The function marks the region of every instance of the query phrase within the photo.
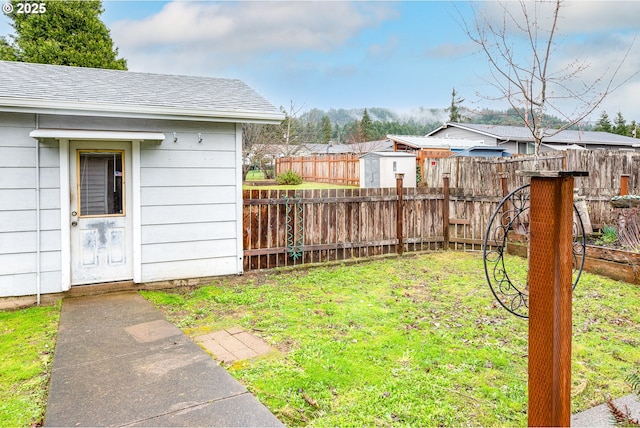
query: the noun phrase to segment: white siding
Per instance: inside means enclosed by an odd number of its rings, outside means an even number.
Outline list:
[[[36,126],[35,116],[26,114],[0,113],[0,296],[8,296],[31,295],[36,293],[37,250],[36,197],[36,147],[37,141],[28,135]],[[40,159],[40,209],[41,230],[40,239],[41,293],[61,292],[60,271],[60,252],[59,161],[57,143],[41,143],[39,151]]]
[[[242,220],[236,217],[236,198],[237,190],[235,124],[210,124],[196,123],[191,130],[183,125],[169,122],[158,128],[168,138],[160,144],[141,144],[141,243],[142,281],[150,281],[202,277],[238,273],[236,264],[237,222]],[[177,142],[173,142],[173,132],[176,132]],[[198,142],[198,132],[203,141]]]
[[[142,142],[140,153],[140,199],[140,240],[139,257],[142,282],[211,276],[239,273],[242,258],[239,232],[242,219],[238,217],[239,174],[236,164],[240,158],[235,123],[222,123],[145,120],[39,115],[38,123],[39,128],[150,131],[163,132],[168,138],[160,143]],[[36,140],[28,136],[36,127],[36,115],[0,113],[0,296],[34,295],[36,291]],[[40,142],[41,293],[62,292],[63,285],[61,245],[60,168],[59,143],[55,141]],[[101,147],[108,148],[108,142],[98,142]],[[178,141],[172,140],[174,131]]]

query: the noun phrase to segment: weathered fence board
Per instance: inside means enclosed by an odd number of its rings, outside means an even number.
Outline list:
[[[288,191],[244,191],[244,268],[248,270],[365,257],[396,252],[398,243],[397,230],[397,198],[396,189],[347,189]],[[444,197],[442,191],[434,193],[434,189],[420,188],[416,189],[403,189],[403,251],[423,251],[443,248],[444,243],[443,228]],[[469,249],[481,249],[483,230],[488,221],[483,217],[476,219],[474,215],[475,205],[496,209],[498,198],[481,202],[453,197],[449,204],[459,218],[451,218],[456,230],[451,235],[450,245],[456,248],[459,244]],[[303,253],[294,257],[290,247],[291,242],[297,243],[300,235],[296,229],[294,212],[299,205],[303,211],[302,245],[294,249]],[[287,206],[291,209],[287,216]]]
[[[244,267],[248,270],[357,258],[396,252],[398,243],[397,190],[393,188],[381,189],[342,189],[293,191],[263,190],[244,191]],[[527,182],[525,178],[517,175],[516,170],[532,169],[532,157],[522,157],[490,159],[462,158],[435,159],[435,164],[429,163],[427,182],[434,186],[403,190],[402,231],[403,252],[441,249],[448,245],[452,250],[481,251],[487,226],[505,191],[512,190]],[[588,170],[591,176],[575,179],[580,193],[585,196],[591,221],[594,225],[616,224],[618,213],[610,207],[610,198],[620,193],[620,175],[629,174],[628,185],[630,194],[640,194],[640,155],[628,152],[571,151],[561,154],[557,152],[544,155],[540,160],[541,169]],[[297,208],[302,208],[302,231],[296,230]],[[448,192],[444,192],[443,173],[447,173],[451,187]],[[445,222],[448,226],[448,235],[444,234]],[[444,217],[448,211],[448,222]]]
[[[592,150],[568,150],[570,151],[542,153],[540,157],[539,166],[540,170],[575,170],[588,171],[590,176],[576,178],[575,183],[580,195],[584,195],[588,205],[591,220],[594,225],[614,224],[616,220],[612,213],[609,201],[612,197],[620,194],[621,175],[628,175],[628,193],[633,194],[640,194],[640,152]],[[459,157],[426,159],[423,175],[426,186],[440,186],[443,174],[448,172],[453,195],[455,187],[462,194],[479,199],[502,196],[500,181],[504,176],[510,191],[528,182],[528,178],[516,175],[516,171],[533,169],[534,156],[516,156],[507,158],[493,158]]]
[[[364,257],[397,252],[397,198],[396,189],[383,189],[343,189],[288,191],[269,190],[263,191],[244,191],[244,269],[249,270]],[[442,227],[443,196],[430,189],[403,189],[403,250],[408,251],[434,250],[442,247],[443,238]],[[302,206],[302,245],[297,245],[300,234],[296,227],[296,210]],[[302,251],[299,257],[291,250]],[[291,248],[293,241],[295,248]]]

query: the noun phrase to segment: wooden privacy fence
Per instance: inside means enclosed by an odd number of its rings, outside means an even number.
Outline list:
[[[288,157],[276,159],[276,174],[282,173],[290,170],[301,175],[304,180],[318,182],[346,185],[359,186],[360,180],[359,159],[358,155],[352,154],[346,154],[344,155],[326,155],[318,156]]]
[[[595,225],[614,224],[618,217],[612,210],[609,202],[612,197],[621,194],[621,177],[628,174],[628,194],[640,194],[640,154],[636,152],[576,150],[568,150],[562,152],[557,151],[542,154],[539,162],[540,170],[573,170],[588,171],[590,176],[575,178],[575,185],[579,190],[578,194],[584,196],[588,206],[591,220]],[[502,193],[501,180],[506,178],[510,191],[528,182],[528,178],[515,175],[517,170],[533,170],[533,156],[516,156],[505,158],[455,157],[449,158],[426,159],[423,174],[423,180],[427,186],[439,186],[444,173],[450,174],[452,188],[464,189],[464,194],[471,195],[476,198],[500,196]]]
[[[300,191],[244,190],[244,269],[249,270],[364,257],[382,254],[450,248],[461,250],[481,250],[488,223],[503,196],[526,182],[525,178],[516,175],[514,171],[532,169],[532,157],[490,158],[461,158],[436,159],[426,178],[432,187],[413,188],[304,190]],[[597,227],[616,224],[619,211],[612,209],[609,200],[624,190],[631,194],[640,194],[640,156],[623,152],[556,152],[543,156],[540,163],[543,170],[588,170],[589,178],[575,178],[579,194],[584,195],[591,222]]]
[[[244,190],[244,270],[250,270],[356,258],[398,252],[398,232],[401,231],[401,251],[408,252],[440,249],[446,247],[467,250],[481,250],[483,235],[491,216],[501,197],[477,199],[459,196],[455,188],[450,195],[444,179],[444,187],[434,188],[402,189],[402,199],[398,198],[397,189],[345,189],[288,191],[266,190]]]

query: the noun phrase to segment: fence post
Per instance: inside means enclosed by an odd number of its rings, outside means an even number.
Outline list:
[[[403,181],[404,173],[396,173],[396,189],[398,198],[397,201],[397,237],[398,241],[397,246],[397,254],[402,256],[403,252]]]
[[[530,199],[530,250],[528,280],[529,294],[528,401],[528,427],[548,426],[570,426],[571,408],[571,352],[572,328],[573,196],[574,176],[586,176],[587,172],[573,171],[544,172],[528,171],[520,174],[531,176]]]
[[[623,196],[628,195],[628,187],[629,175],[627,174],[622,174],[620,178],[620,196]]]
[[[500,173],[500,183],[502,191],[502,196],[503,198],[507,196],[509,192],[508,183],[508,173]]]
[[[450,194],[449,196],[450,173],[443,173],[443,231],[443,239],[444,237],[443,245],[444,249],[448,249],[450,241],[449,234],[449,208]]]

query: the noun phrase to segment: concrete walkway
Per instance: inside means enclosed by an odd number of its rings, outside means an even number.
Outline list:
[[[165,320],[162,314],[137,293],[116,294],[67,299],[63,302],[44,426],[262,426],[282,426],[280,421],[211,357],[177,328]]]
[[[572,416],[571,421],[571,427],[614,427],[615,425],[606,403],[592,408]],[[640,419],[640,402],[635,394],[631,394],[614,400],[614,404],[624,411],[628,409],[632,418]]]

